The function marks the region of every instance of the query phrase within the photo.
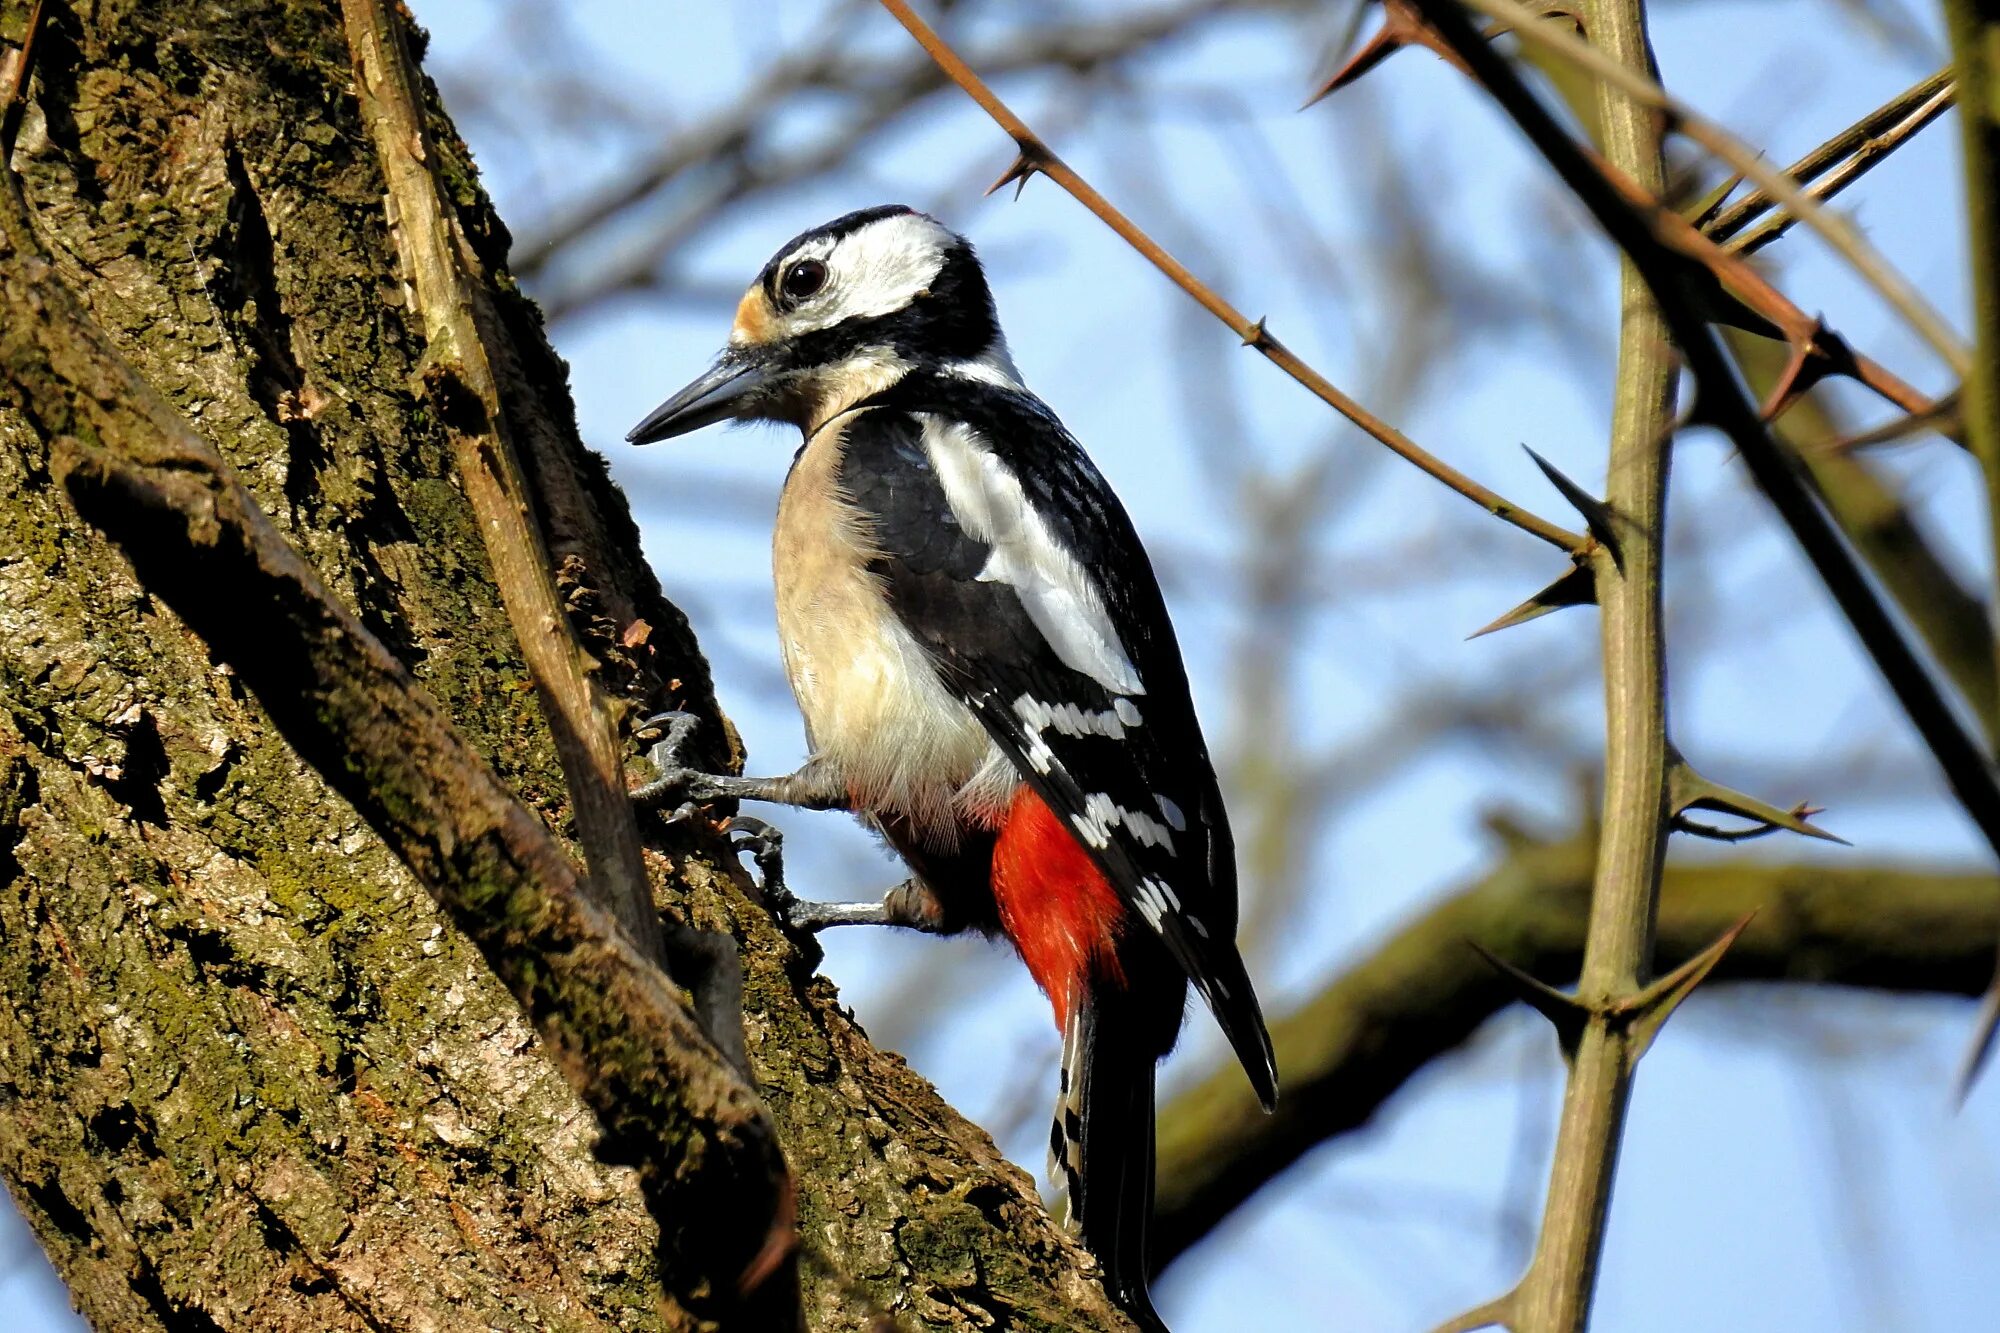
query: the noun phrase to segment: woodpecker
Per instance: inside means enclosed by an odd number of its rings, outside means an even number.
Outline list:
[[[797,772],[768,780],[691,772],[673,756],[692,719],[680,719],[654,757],[662,776],[642,792],[651,800],[749,799],[856,812],[898,852],[914,874],[877,904],[792,904],[794,925],[882,922],[942,933],[972,929],[1009,939],[1050,1003],[1064,1045],[1050,1162],[1109,1291],[1143,1328],[1165,1330],[1149,1298],[1146,1235],[1154,1192],[1154,1068],[1178,1039],[1189,984],[1207,1001],[1267,1111],[1277,1095],[1272,1046],[1234,937],[1237,913],[1233,839],[1164,601],[1136,530],[1106,481],[1051,409],[1021,384],[973,246],[929,216],[900,205],[858,210],[799,235],[777,252],[742,298],[726,348],[706,372],[643,419],[626,438],[645,445],[727,419],[790,422],[804,435],[781,495],[773,541],[776,600],[784,666],[804,718],[811,756]]]

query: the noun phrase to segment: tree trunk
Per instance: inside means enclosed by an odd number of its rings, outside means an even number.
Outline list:
[[[0,1069],[0,1172],[93,1325],[107,1330],[704,1327],[702,1291],[733,1280],[724,1272],[662,1285],[658,1229],[628,1171],[596,1160],[596,1121],[547,1057],[511,995],[370,828],[275,732],[258,704],[113,547],[78,519],[52,474],[50,433],[26,401],[0,404]],[[418,390],[424,335],[408,314],[381,171],[360,113],[337,5],[101,0],[45,7],[12,159],[56,268],[131,363],[204,434],[325,583],[410,667],[510,786],[562,834],[567,800],[554,749],[455,473],[449,443]],[[872,1048],[803,952],[778,933],[712,832],[653,830],[649,857],[663,909],[742,943],[750,1059],[795,1179],[807,1319],[813,1329],[874,1328],[886,1312],[908,1328],[1120,1328],[1082,1252],[1046,1219],[1029,1181],[895,1058]],[[577,440],[563,370],[505,272],[506,238],[454,133],[432,105],[439,170],[499,310],[502,390],[575,622],[614,693],[638,709],[714,710],[705,663],[644,564],[624,501]],[[30,6],[4,0],[0,43],[21,45]]]

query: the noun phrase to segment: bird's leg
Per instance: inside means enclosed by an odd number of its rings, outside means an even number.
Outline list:
[[[691,806],[722,799],[754,800],[812,809],[848,809],[851,797],[828,767],[811,759],[795,773],[763,779],[702,772],[680,763],[679,753],[700,720],[692,714],[669,711],[644,720],[637,730],[640,734],[665,728],[662,737],[648,750],[648,759],[659,776],[629,793],[640,809],[655,809],[676,803],[675,817],[691,812]]]
[[[913,877],[889,889],[879,902],[826,903],[798,899],[786,886],[783,873],[782,832],[755,817],[737,816],[725,825],[737,850],[750,852],[758,868],[761,894],[772,911],[788,928],[813,934],[832,926],[861,924],[898,926],[933,933],[948,933],[940,906],[931,889]]]

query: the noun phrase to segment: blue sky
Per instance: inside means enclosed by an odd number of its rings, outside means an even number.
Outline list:
[[[1067,122],[1057,149],[1337,382],[1381,404],[1408,433],[1503,492],[1561,520],[1561,506],[1519,446],[1529,442],[1588,487],[1601,487],[1615,301],[1610,250],[1555,194],[1510,128],[1451,71],[1424,53],[1404,54],[1318,109],[1296,112],[1341,24],[1337,11],[1316,28],[1252,18],[1212,27],[1141,65],[1144,87],[1187,90],[1184,112],[1148,116],[1113,98],[1078,116],[1053,80],[1010,81],[1001,90],[1032,120]],[[1206,349],[1201,371],[1235,387],[1259,468],[1278,484],[1330,449],[1346,504],[1314,551],[1335,575],[1391,552],[1442,571],[1409,596],[1344,595],[1314,609],[1287,675],[1284,745],[1310,755],[1350,744],[1422,685],[1473,689],[1590,653],[1593,613],[1571,612],[1470,644],[1463,636],[1556,571],[1548,554],[1401,466],[1217,330],[1188,321],[1186,300],[1044,180],[1015,200],[977,194],[1008,158],[1007,141],[972,109],[943,100],[901,125],[849,172],[744,209],[681,264],[723,290],[748,280],[776,243],[824,217],[887,198],[934,206],[986,253],[1017,362],[1097,458],[1155,548],[1171,552],[1169,590],[1211,736],[1230,729],[1243,633],[1234,571],[1257,536],[1197,459],[1177,348]],[[1954,1114],[1947,1088],[1971,1014],[1962,1002],[1739,990],[1698,997],[1645,1062],[1626,1140],[1596,1326],[1617,1333],[1719,1328],[1861,1331],[1978,1327],[2000,1297],[2000,1094],[1989,1084]],[[1534,1221],[1561,1074],[1551,1039],[1533,1021],[1507,1015],[1411,1083],[1368,1128],[1325,1146],[1167,1275],[1161,1304],[1181,1333],[1260,1327],[1420,1330],[1512,1281]],[[1764,847],[1790,859],[1860,855],[1977,863],[1981,846],[1911,748],[1891,701],[1722,444],[1696,435],[1675,456],[1670,661],[1676,739],[1709,771],[1818,775],[1809,794],[1858,851]],[[757,771],[783,771],[802,757],[797,718],[777,684],[764,525],[795,441],[776,429],[714,431],[641,453],[618,443],[628,425],[703,365],[727,329],[722,305],[627,299],[557,326],[587,439],[606,451],[642,519],[649,555],[704,637]],[[1505,751],[1458,743],[1355,799],[1324,832],[1253,961],[1269,1008],[1281,1011],[1400,921],[1493,860],[1482,816],[1501,806],[1563,830],[1579,817],[1571,777]],[[482,117],[462,120],[516,236],[661,135],[728,101],[778,53],[820,41],[824,5],[797,0],[757,8],[583,0],[571,8],[595,84],[631,100],[653,124],[528,144]],[[1039,1173],[1056,1044],[1041,1001],[1010,958],[982,943],[836,931],[825,967],[862,1018]],[[1674,91],[1785,160],[1934,68],[1826,2],[1681,3],[1654,7],[1659,62]],[[1538,320],[1479,327],[1405,394],[1393,392],[1401,284],[1369,182],[1383,153],[1472,269],[1515,279],[1595,337],[1558,339]],[[1966,306],[1950,120],[1877,169],[1844,206],[1962,328]],[[1877,357],[1933,391],[1945,382],[1920,347],[1845,270],[1802,235],[1782,244],[1781,285]],[[897,878],[895,868],[842,818],[785,813],[795,885],[815,897],[866,894]],[[1972,572],[1985,557],[1974,476],[1947,446],[1900,452],[1895,468]],[[1192,93],[1223,94],[1278,159],[1321,259],[1259,213],[1242,147]],[[501,48],[494,5],[416,0],[438,67],[461,77]],[[0,1307],[29,1312],[22,1329],[63,1328],[53,1279],[29,1263],[0,1271]],[[1586,746],[1599,724],[1594,675],[1533,700],[1550,729]],[[1199,1015],[1165,1076],[1170,1087],[1216,1066],[1221,1043]],[[1171,208],[1153,206],[1141,142],[1171,166]],[[884,15],[860,11],[871,48],[893,53],[904,39]],[[809,144],[821,127],[811,106],[790,113],[785,139]]]

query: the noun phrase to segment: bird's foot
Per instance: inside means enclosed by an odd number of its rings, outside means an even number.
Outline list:
[[[758,871],[760,896],[784,928],[812,936],[829,927],[844,925],[892,925],[937,932],[935,899],[921,883],[913,879],[895,886],[878,902],[823,902],[800,899],[786,886],[783,867],[782,832],[759,818],[739,815],[724,826],[736,851],[750,853]]]
[[[655,771],[655,778],[630,792],[631,801],[644,811],[675,805],[668,822],[679,822],[692,816],[697,805],[729,795],[721,777],[688,767],[680,760],[680,752],[701,720],[691,713],[674,711],[657,714],[642,721],[633,733],[642,740],[651,735],[659,736],[647,751],[647,761]]]

